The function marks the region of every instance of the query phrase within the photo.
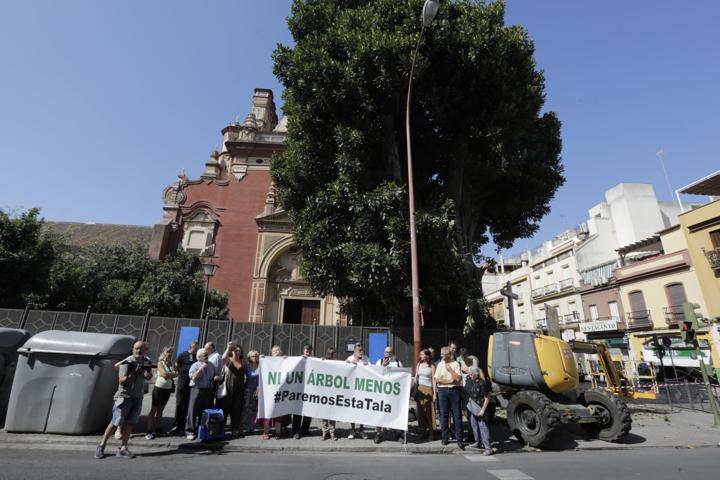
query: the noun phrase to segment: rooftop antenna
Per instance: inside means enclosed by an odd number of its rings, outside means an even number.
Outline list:
[[[663,171],[667,187],[671,197],[673,196],[673,190],[671,186],[668,174],[665,165],[664,161],[665,153],[662,148],[656,152],[656,155],[660,161],[661,166]],[[677,200],[678,206],[682,212],[683,210],[679,196],[676,191],[675,194]]]

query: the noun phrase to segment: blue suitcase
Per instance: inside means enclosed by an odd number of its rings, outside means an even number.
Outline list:
[[[224,439],[224,431],[225,421],[223,411],[220,409],[206,409],[202,411],[197,438],[201,441],[214,441]]]

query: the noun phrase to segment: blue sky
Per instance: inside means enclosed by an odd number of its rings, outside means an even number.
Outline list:
[[[0,207],[8,210],[40,206],[46,219],[151,225],[161,218],[161,191],[183,167],[191,177],[198,177],[212,148],[220,142],[220,129],[239,116],[241,121],[248,112],[253,87],[271,87],[279,98],[281,89],[271,70],[271,54],[276,44],[291,42],[285,21],[290,9],[289,0],[205,2],[81,0],[16,2],[0,3]],[[525,25],[535,42],[537,64],[546,74],[547,109],[556,111],[563,123],[563,156],[567,178],[535,238],[518,241],[512,251],[537,245],[541,240],[584,220],[590,207],[602,200],[604,191],[620,182],[652,182],[660,199],[671,199],[655,152],[662,148],[673,189],[720,169],[720,53],[720,3],[712,0],[685,2],[650,0],[587,2],[572,0],[508,0],[507,23]]]

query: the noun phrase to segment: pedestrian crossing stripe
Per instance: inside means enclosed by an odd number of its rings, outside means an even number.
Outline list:
[[[494,476],[500,480],[534,480],[533,477],[527,475],[521,471],[516,469],[508,469],[506,470],[488,470],[488,474],[489,473]]]
[[[499,459],[495,456],[485,456],[481,454],[478,454],[474,455],[463,455],[466,459],[472,462],[495,462]]]

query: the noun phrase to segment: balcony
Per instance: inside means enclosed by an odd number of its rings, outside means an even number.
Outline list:
[[[704,253],[712,269],[716,271],[720,271],[720,247],[710,250],[704,250]]]
[[[560,282],[559,287],[560,291],[562,291],[573,288],[574,286],[574,280],[571,278],[567,278],[569,279],[565,279]]]
[[[537,288],[532,290],[532,298],[535,298],[544,296],[549,295],[553,293],[559,292],[560,290],[557,283],[553,283],[544,287]]]
[[[627,327],[629,329],[633,329],[652,328],[653,324],[649,310],[639,310],[626,313]]]
[[[560,316],[559,317],[559,321],[560,323],[565,325],[570,324],[577,323],[580,321],[579,314],[576,312],[572,312],[572,313]]]
[[[668,326],[677,326],[684,318],[684,311],[682,305],[676,305],[663,308],[666,322]]]

